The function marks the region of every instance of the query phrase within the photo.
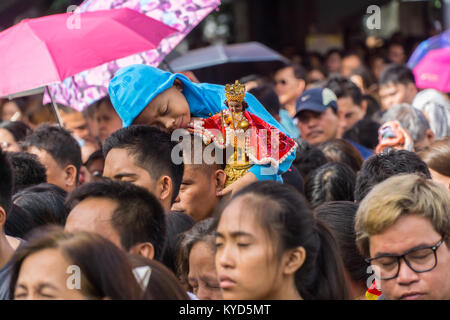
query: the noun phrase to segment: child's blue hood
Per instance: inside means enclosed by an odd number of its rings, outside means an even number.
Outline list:
[[[225,96],[223,86],[208,84],[199,84],[191,82],[186,76],[178,73],[173,74],[147,65],[140,64],[121,68],[115,75],[109,85],[109,93],[111,101],[116,111],[122,120],[124,127],[130,126],[134,120],[155,97],[172,86],[175,79],[181,80],[183,84],[183,92],[189,105],[191,114],[195,117],[205,118],[215,114],[226,107],[224,106]]]

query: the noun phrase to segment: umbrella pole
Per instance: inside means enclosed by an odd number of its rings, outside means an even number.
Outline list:
[[[162,61],[169,72],[174,73],[175,73],[174,71],[166,60],[167,59],[163,59],[163,61]]]
[[[46,90],[48,94],[49,95],[51,100],[52,110],[56,117],[59,125],[62,128],[64,128],[64,126],[61,118],[60,115],[58,108],[50,91],[48,87],[49,86],[46,86]]]

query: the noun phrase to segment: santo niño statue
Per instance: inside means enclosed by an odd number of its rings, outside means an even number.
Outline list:
[[[225,87],[226,105],[227,109],[211,117],[197,121],[190,125],[189,130],[195,134],[203,137],[203,142],[207,145],[212,142],[218,147],[222,149],[229,147],[233,147],[233,153],[226,161],[225,171],[227,176],[226,185],[227,186],[245,175],[250,168],[255,164],[264,165],[270,164],[277,167],[295,150],[297,146],[296,142],[274,127],[270,125],[258,117],[246,111],[247,105],[245,101],[245,86],[236,81],[234,84],[227,84]]]

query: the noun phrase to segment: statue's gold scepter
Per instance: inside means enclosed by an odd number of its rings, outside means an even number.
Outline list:
[[[221,110],[220,113],[221,113],[221,117],[222,131],[223,144],[226,145],[225,130],[225,123],[224,119],[223,110]]]

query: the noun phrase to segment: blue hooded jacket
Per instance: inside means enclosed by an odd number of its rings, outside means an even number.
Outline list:
[[[116,111],[122,120],[124,128],[131,125],[134,120],[156,96],[173,86],[174,80],[179,79],[183,84],[183,93],[188,103],[192,117],[207,118],[218,113],[222,110],[227,109],[224,103],[226,99],[225,95],[224,86],[212,84],[204,83],[199,84],[191,82],[186,76],[177,73],[173,74],[147,65],[133,65],[119,69],[110,83],[108,89],[111,101]],[[295,158],[295,152],[292,152],[279,166],[276,171],[268,165],[253,165],[249,171],[253,173],[260,180],[273,180],[282,181],[281,174],[287,171]],[[245,100],[249,106],[247,110],[279,130],[288,135],[286,131],[266,110],[253,95],[246,93]]]

